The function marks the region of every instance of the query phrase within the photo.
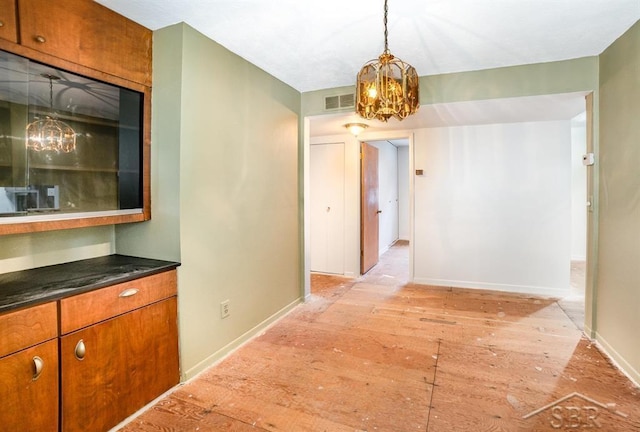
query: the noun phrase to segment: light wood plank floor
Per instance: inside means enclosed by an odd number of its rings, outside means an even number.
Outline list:
[[[582,334],[555,299],[482,291],[431,287],[407,284],[407,275],[392,265],[407,258],[400,243],[367,275],[355,281],[326,275],[312,275],[312,298],[228,358],[177,389],[125,426],[123,432],[154,431],[355,431],[426,432],[599,430],[608,431],[640,431],[640,392]]]

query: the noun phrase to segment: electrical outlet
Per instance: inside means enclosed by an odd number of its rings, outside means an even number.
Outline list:
[[[229,316],[230,314],[230,301],[228,300],[224,300],[226,301],[221,302],[220,307],[221,318],[225,318]]]

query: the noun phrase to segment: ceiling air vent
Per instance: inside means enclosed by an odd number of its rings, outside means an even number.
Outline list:
[[[325,97],[325,110],[335,110],[343,108],[353,108],[355,105],[355,98],[354,94],[345,94],[341,95],[329,96]]]

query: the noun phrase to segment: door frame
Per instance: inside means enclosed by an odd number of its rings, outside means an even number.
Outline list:
[[[585,325],[584,330],[588,337],[595,339],[597,328],[597,282],[599,198],[599,175],[596,163],[587,170],[587,192],[591,205],[587,218],[587,241],[585,295]],[[311,138],[310,134],[311,126],[310,116],[304,116],[302,123],[302,150],[299,155],[300,162],[299,166],[302,195],[301,199],[303,203],[300,218],[302,222],[300,238],[302,258],[301,284],[303,298],[307,299],[310,295],[309,230],[310,219],[308,198],[309,194],[309,155]],[[357,139],[346,133],[339,136],[346,142],[356,141],[359,145],[360,140],[376,141],[390,139],[409,138],[409,169],[410,173],[409,188],[409,216],[410,232],[409,281],[413,280],[415,272],[414,265],[414,245],[415,229],[414,224],[415,188],[414,132],[411,128],[375,132],[365,131]],[[599,144],[597,132],[597,92],[587,91],[583,93],[586,97],[585,103],[587,116],[587,153],[594,153],[597,159],[599,155]],[[345,256],[350,252],[345,249]]]

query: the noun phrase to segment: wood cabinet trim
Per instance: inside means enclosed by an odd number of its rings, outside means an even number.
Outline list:
[[[151,83],[145,84],[134,81],[102,71],[98,70],[58,57],[21,45],[0,38],[0,50],[2,50],[35,61],[94,79],[142,92],[146,89],[151,87]]]

